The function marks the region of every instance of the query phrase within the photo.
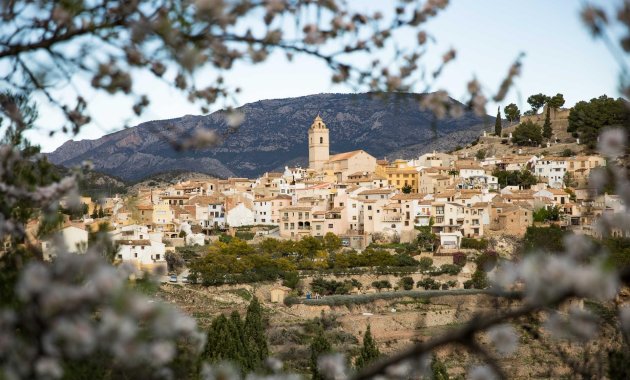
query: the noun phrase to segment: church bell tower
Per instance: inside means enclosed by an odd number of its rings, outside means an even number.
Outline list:
[[[319,114],[318,114],[308,131],[309,147],[309,169],[317,170],[318,171],[322,169],[324,165],[329,159],[329,131]]]

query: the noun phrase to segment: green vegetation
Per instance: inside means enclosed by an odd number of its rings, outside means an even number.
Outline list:
[[[481,149],[476,152],[475,157],[479,160],[483,160],[486,156],[486,151],[485,149]]]
[[[542,132],[540,126],[530,121],[528,121],[518,125],[515,129],[512,135],[512,142],[520,146],[536,146],[541,144],[543,140]]]
[[[417,247],[422,250],[434,251],[437,244],[438,244],[439,240],[438,236],[432,232],[431,221],[429,226],[425,226],[417,227],[416,228],[419,232],[416,238],[415,242]]]
[[[514,103],[510,103],[509,105],[504,108],[504,113],[510,124],[516,121],[520,118],[520,111],[518,107]]]
[[[251,240],[255,237],[255,233],[254,232],[244,231],[236,231],[235,233],[235,237],[242,240]]]
[[[412,290],[414,285],[414,280],[410,277],[406,276],[401,278],[398,283],[398,287],[401,289],[408,290]]]
[[[575,152],[571,149],[570,148],[566,148],[561,152],[561,156],[564,157],[570,157],[575,156]]]
[[[464,289],[486,289],[489,285],[487,275],[485,271],[478,268],[473,274],[471,280],[467,280],[464,284]]]
[[[551,107],[547,107],[547,109],[544,123],[542,129],[542,136],[547,139],[551,138],[553,133],[552,124],[550,119],[550,115]]]
[[[322,325],[318,326],[317,333],[312,342],[310,346],[310,369],[312,377],[312,380],[324,380],[324,379],[318,370],[318,358],[324,354],[332,352],[332,346],[325,336],[324,331]]]
[[[578,102],[572,109],[569,116],[569,123],[567,131],[577,133],[582,144],[586,144],[589,148],[594,149],[597,144],[597,138],[604,127],[611,126],[623,126],[627,133],[630,131],[630,120],[626,101],[621,98],[615,99],[603,95],[598,98],[594,98],[587,102],[583,101]]]
[[[444,292],[441,290],[417,290],[390,292],[380,292],[368,294],[348,295],[333,295],[318,299],[312,299],[308,300],[302,297],[289,297],[285,299],[285,304],[290,306],[296,304],[320,305],[335,306],[342,306],[368,304],[378,300],[396,300],[408,298],[423,300],[422,303],[428,303],[427,300],[435,296],[455,296],[485,293],[485,291],[481,291],[477,289],[454,289],[448,292]]]
[[[523,239],[521,251],[523,253],[528,253],[537,250],[550,253],[551,252],[559,252],[565,249],[563,241],[565,236],[570,232],[565,231],[554,225],[547,227],[536,227],[532,226],[527,228],[526,232]]]
[[[493,171],[492,175],[497,177],[499,186],[503,187],[510,186],[520,186],[527,189],[534,185],[538,182],[537,178],[528,170],[524,169],[520,171],[511,171],[501,170],[497,168]]]
[[[392,284],[387,280],[379,280],[371,283],[371,286],[375,288],[380,291],[380,290],[385,289],[390,289],[392,288]]]
[[[495,125],[494,130],[495,136],[501,136],[502,128],[502,122],[500,110],[500,107],[498,107],[497,114],[495,121]]]
[[[442,361],[434,354],[432,358],[431,365],[432,380],[450,380],[450,377],[447,371],[446,367]]]
[[[488,242],[487,240],[483,238],[479,239],[469,238],[462,238],[461,243],[461,248],[466,249],[473,249],[482,250],[487,248],[488,246]]]
[[[268,355],[268,346],[264,331],[265,325],[262,315],[262,309],[255,296],[250,303],[244,321],[235,310],[228,318],[222,314],[213,320],[207,334],[207,340],[202,359],[212,362],[230,361],[237,365],[245,373],[260,369]]]
[[[531,107],[533,114],[537,114],[539,109],[549,102],[550,99],[551,98],[541,93],[538,94],[532,95],[528,97],[527,102]]]
[[[550,207],[542,207],[538,209],[533,212],[533,219],[535,222],[558,221],[560,217],[560,210],[559,206],[555,205]]]
[[[368,325],[363,338],[363,344],[360,351],[358,356],[355,360],[355,367],[359,370],[363,368],[367,365],[373,362],[381,356],[381,354],[371,334],[370,324]]]
[[[345,294],[349,294],[353,288],[361,288],[361,283],[355,279],[340,281],[330,280],[326,280],[322,278],[315,278],[311,283],[311,287],[312,291],[321,295]]]

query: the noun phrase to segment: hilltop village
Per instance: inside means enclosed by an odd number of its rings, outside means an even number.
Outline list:
[[[551,112],[557,138],[543,146],[517,146],[510,142],[514,128],[506,127],[500,137],[484,132],[477,141],[455,152],[431,152],[410,160],[397,159],[392,161],[377,158],[362,150],[330,154],[330,139],[335,137],[318,114],[307,132],[309,168],[288,167],[282,172],[269,172],[256,179],[241,178],[189,180],[165,186],[140,186],[136,194],[106,198],[99,202],[83,197],[85,213],[72,220],[67,219],[54,236],[41,242],[45,259],[55,255],[53,241],[61,236],[69,248],[79,252],[88,245],[88,231],[106,222],[112,238],[118,245],[116,259],[143,268],[166,267],[166,253],[182,246],[204,245],[226,235],[252,240],[264,238],[299,240],[306,236],[322,238],[331,233],[340,238],[341,246],[361,251],[371,244],[413,242],[422,231],[433,233],[436,241],[428,248],[436,255],[447,255],[476,245],[478,241],[508,237],[522,238],[529,226],[551,224],[585,234],[595,235],[594,225],[601,214],[619,212],[625,207],[615,194],[594,194],[587,184],[590,172],[606,165],[604,158],[596,154],[578,154],[565,147],[580,148],[579,141],[564,132],[569,111],[561,109]],[[521,116],[521,122],[543,123],[540,115]]]

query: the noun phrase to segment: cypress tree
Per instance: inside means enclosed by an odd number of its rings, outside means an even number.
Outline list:
[[[550,110],[551,108],[548,104],[542,133],[543,137],[550,139],[552,136],[552,127],[550,119]]]
[[[495,122],[495,135],[500,137],[501,136],[502,128],[502,123],[500,111],[500,107],[498,107],[497,116]]]
[[[208,332],[206,346],[203,354],[203,358],[211,362],[229,361],[238,362],[240,363],[239,356],[238,343],[233,336],[233,330],[230,326],[230,322],[223,314],[214,319]]]
[[[317,330],[316,336],[314,338],[310,346],[310,351],[311,355],[310,360],[310,365],[312,377],[313,380],[324,380],[318,370],[318,358],[323,354],[328,353],[332,351],[332,347],[330,343],[324,335],[324,331],[320,324]]]
[[[361,369],[375,360],[380,356],[380,352],[371,334],[370,324],[368,325],[363,339],[363,345],[359,354],[355,361],[355,365],[357,369]]]
[[[253,368],[258,368],[268,356],[268,352],[269,352],[266,338],[264,334],[265,329],[264,326],[262,312],[262,308],[256,296],[254,297],[248,307],[245,319],[244,328],[244,334],[246,345],[250,355]]]
[[[238,311],[233,311],[230,316],[229,323],[229,330],[232,335],[232,339],[236,348],[236,354],[233,360],[240,365],[242,369],[246,372],[253,369],[255,362],[250,349],[245,338],[244,325]]]

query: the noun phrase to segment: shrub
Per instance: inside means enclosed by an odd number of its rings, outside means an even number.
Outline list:
[[[461,252],[455,252],[457,253],[453,254],[453,264],[461,266],[463,266],[465,265],[467,261],[467,255]]]
[[[431,258],[427,257],[421,257],[418,261],[420,271],[428,271],[433,265],[433,261]]]
[[[282,275],[283,279],[282,285],[290,288],[294,290],[298,287],[300,281],[299,276],[297,272],[286,272]]]
[[[254,238],[255,234],[255,233],[247,231],[237,231],[234,236],[242,240],[251,240]]]
[[[477,269],[483,270],[487,272],[492,270],[496,265],[498,260],[498,256],[497,252],[493,251],[486,251],[476,259]]]
[[[460,273],[462,269],[462,267],[458,265],[452,264],[445,264],[441,266],[440,266],[438,270],[437,269],[438,274],[443,274],[456,275]]]
[[[326,280],[322,278],[315,278],[311,284],[311,288],[313,292],[318,293],[322,295],[343,294],[348,294],[352,288],[352,282],[348,280],[342,282],[333,280]]]
[[[462,238],[461,243],[461,248],[476,249],[481,250],[486,249],[488,245],[488,241],[486,239]]]
[[[379,280],[381,281],[376,281],[372,282],[372,286],[380,291],[382,289],[388,289],[392,288],[392,287],[391,283],[387,280]]]
[[[423,288],[426,290],[432,289],[437,291],[440,287],[440,283],[435,280],[431,278],[425,278],[425,279],[418,281],[416,285],[418,289],[419,288]]]
[[[405,290],[412,290],[414,285],[414,282],[412,278],[407,276],[408,277],[405,277],[401,278],[398,284],[399,287]]]

